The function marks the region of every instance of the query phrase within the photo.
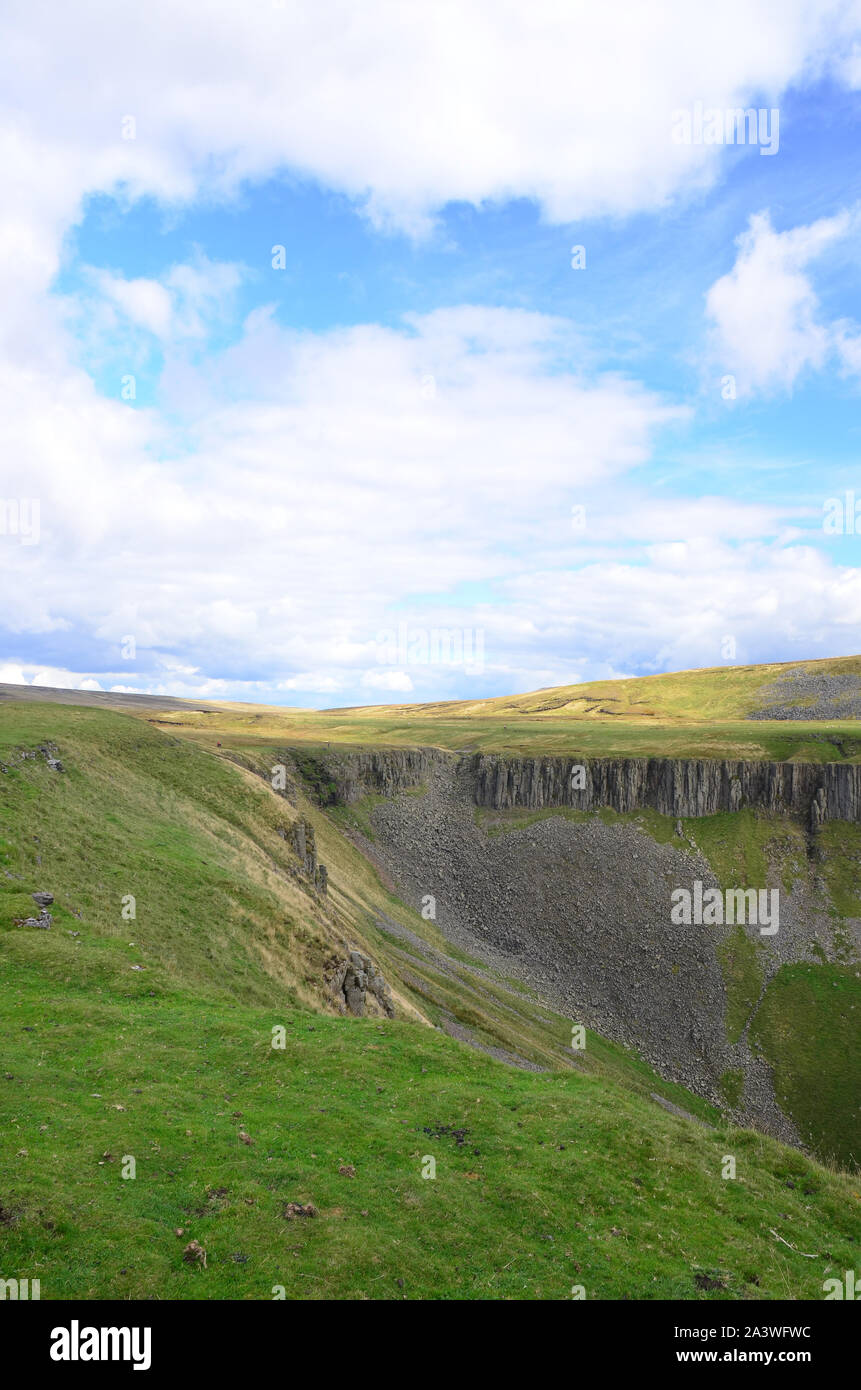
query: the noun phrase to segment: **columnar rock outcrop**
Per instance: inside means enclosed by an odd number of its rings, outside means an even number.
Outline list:
[[[342,803],[351,803],[370,793],[391,797],[425,782],[435,771],[444,768],[457,778],[477,805],[498,810],[567,807],[588,812],[607,808],[626,813],[647,807],[673,817],[698,817],[750,808],[800,816],[813,828],[829,820],[861,821],[861,765],[849,763],[782,762],[773,761],[647,758],[512,757],[490,754],[458,755],[431,748],[338,753],[324,765]]]
[[[453,756],[432,748],[373,750],[346,753],[332,752],[320,765],[334,786],[338,802],[349,804],[370,793],[391,797],[399,792],[420,785],[437,765],[440,758],[452,761]]]
[[[323,895],[327,895],[328,883],[328,872],[325,865],[319,863],[314,827],[306,818],[302,817],[293,824],[293,846],[303,870],[313,882],[316,889]]]
[[[697,817],[752,807],[775,813],[803,816],[812,826],[834,819],[853,821],[861,820],[861,765],[842,763],[772,762],[762,761],[642,758],[577,760],[572,758],[513,759],[478,755],[470,761],[476,804],[502,810],[514,807],[533,809],[560,806],[589,811],[607,807],[623,813],[647,807],[670,816]],[[583,776],[574,775],[577,767],[584,769]]]

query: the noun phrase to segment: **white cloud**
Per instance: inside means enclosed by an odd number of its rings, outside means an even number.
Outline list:
[[[17,684],[28,684],[29,682],[23,666],[17,663],[3,662],[0,665],[0,683]]]
[[[11,0],[5,7],[0,79],[6,128],[4,202],[0,247],[11,264],[26,262],[43,284],[56,267],[60,236],[78,215],[81,199],[88,191],[121,189],[128,198],[151,195],[168,202],[234,193],[241,183],[290,168],[360,200],[378,224],[420,231],[444,202],[533,197],[554,221],[656,208],[715,179],[722,153],[711,145],[677,146],[671,139],[672,112],[699,102],[723,108],[775,101],[786,88],[827,69],[851,85],[857,72],[851,46],[859,21],[858,0],[733,0],[692,13],[689,0],[606,6],[551,0],[504,6],[492,0],[443,0],[419,7],[385,0],[358,9],[344,0],[321,0],[313,6],[213,0],[203,11],[194,0],[152,0],[147,6],[118,6],[111,0],[92,0],[85,6],[46,6],[34,0]]]
[[[633,381],[604,373],[559,371],[562,358],[577,359],[567,324],[542,314],[461,306],[414,318],[400,329],[369,324],[314,336],[285,333],[263,309],[250,316],[240,342],[201,371],[170,356],[162,410],[103,398],[76,363],[69,304],[48,292],[87,194],[102,191],[175,203],[233,197],[242,183],[287,169],[348,193],[382,225],[421,232],[446,201],[535,197],[548,220],[656,208],[704,187],[720,173],[720,148],[672,144],[671,112],[698,100],[721,107],[776,100],[785,87],[835,64],[853,81],[846,37],[859,7],[820,1],[731,0],[692,19],[688,0],[625,9],[539,0],[516,7],[466,0],[405,8],[401,2],[237,7],[231,0],[122,6],[102,0],[73,8],[11,0],[0,58],[0,148],[5,194],[0,214],[0,433],[5,495],[41,499],[41,543],[28,549],[0,545],[5,625],[17,633],[75,632],[81,672],[27,665],[19,650],[10,666],[41,685],[104,684],[213,698],[272,689],[341,692],[372,673],[374,633],[390,624],[393,602],[414,625],[486,626],[489,668],[518,686],[633,665],[612,637],[615,623],[634,652],[697,650],[695,599],[728,623],[752,595],[765,632],[836,631],[825,600],[853,608],[853,577],[820,564],[808,604],[766,547],[736,566],[736,547],[683,553],[697,578],[689,584],[673,549],[682,535],[731,536],[740,544],[779,524],[778,511],[704,499],[669,509],[631,489],[630,478],[685,413]],[[154,279],[94,271],[100,334],[134,328],[167,346],[199,340],[228,305],[245,270],[198,257]],[[825,223],[791,238],[763,226],[749,252],[775,296],[789,340],[769,337],[753,352],[754,381],[779,385],[787,340],[790,382],[823,351],[806,269]],[[748,341],[737,278],[715,296],[718,320],[742,354]],[[430,607],[430,599],[470,585],[496,586],[505,606]],[[570,507],[604,487],[616,505],[593,507],[583,540],[571,537]],[[848,371],[857,351],[852,324],[831,332]],[[119,641],[134,633],[140,657],[117,671]],[[290,230],[276,227],[260,249],[261,265]],[[422,676],[445,693],[451,673],[430,667]],[[746,581],[722,597],[723,566]],[[648,540],[671,548],[645,557],[635,548]],[[125,115],[135,118],[135,140],[121,138]],[[766,615],[771,592],[788,596]],[[591,666],[577,648],[588,635]],[[608,559],[621,539],[633,549]]]
[[[365,326],[310,337],[284,332],[265,315],[253,315],[241,342],[198,375],[187,368],[176,396],[197,439],[193,456],[181,451],[154,413],[99,397],[82,373],[68,372],[61,390],[29,371],[0,363],[0,447],[9,464],[8,494],[37,495],[41,501],[41,544],[30,548],[22,622],[79,624],[116,652],[123,635],[172,653],[181,663],[208,670],[233,645],[278,678],[299,670],[331,673],[332,653],[346,645],[361,666],[392,602],[418,589],[446,589],[517,568],[517,547],[569,543],[570,505],[581,489],[620,476],[648,460],[655,435],[687,418],[684,412],[618,375],[583,376],[556,371],[556,351],[565,325],[537,314],[468,308],[413,319],[404,331]],[[0,575],[20,575],[21,558],[9,547],[0,547]],[[439,385],[433,400],[422,394],[422,380],[431,371]]]
[[[362,675],[360,683],[362,687],[367,689],[400,692],[413,692],[414,686],[409,674],[401,671],[371,671],[366,672]]]
[[[851,370],[860,357],[856,331],[847,326],[820,322],[819,302],[806,271],[811,264],[857,226],[857,217],[846,210],[836,216],[782,232],[774,231],[767,211],[751,217],[748,229],[737,239],[738,254],[732,270],[712,285],[706,297],[706,311],[714,330],[713,348],[724,372],[734,375],[739,397],[761,391],[790,390],[805,369],[820,370],[836,349]]]
[[[78,320],[80,337],[87,344],[88,355],[105,358],[120,341],[127,357],[136,349],[129,337],[129,325],[151,335],[168,347],[205,339],[212,326],[233,315],[235,295],[246,271],[239,264],[213,261],[198,251],[192,262],[171,266],[160,279],[140,278],[127,279],[115,273],[90,267],[84,268],[84,279],[90,290],[67,300],[70,318]]]
[[[337,692],[340,683],[333,677],[313,672],[305,672],[276,684],[276,689],[280,691],[293,691],[319,694],[323,693],[327,694]]]
[[[732,631],[752,649],[803,633],[845,649],[847,628],[833,617],[834,594],[853,594],[852,579],[821,559],[808,590],[800,589],[803,549],[780,550],[787,510],[717,497],[661,498],[632,481],[664,433],[686,423],[687,413],[618,375],[558,371],[567,326],[541,314],[468,307],[416,316],[401,330],[368,325],[311,336],[284,331],[265,313],[252,314],[239,344],[172,383],[197,445],[192,456],[181,451],[156,415],[98,397],[82,373],[68,372],[61,391],[49,391],[41,377],[0,365],[0,448],[20,471],[10,489],[41,496],[42,540],[27,551],[0,546],[0,584],[27,568],[23,611],[76,632],[82,658],[102,683],[203,698],[282,699],[292,693],[353,703],[363,689],[454,696],[475,683],[460,669],[431,664],[410,673],[375,669],[377,634],[403,620],[411,627],[483,630],[487,679],[521,689],[569,679],[573,668],[588,679],[665,658],[683,666],[720,661],[717,639]],[[468,584],[489,587],[492,597],[463,607],[449,597]],[[119,662],[120,643],[128,633],[137,640],[137,661]],[[586,530],[572,532],[571,506],[586,502]],[[429,373],[438,385],[432,398],[421,387]],[[70,684],[53,673],[43,684]]]
[[[568,648],[575,660],[583,649],[618,668],[663,671],[726,664],[823,656],[854,651],[861,617],[861,571],[833,563],[828,557],[808,546],[777,547],[753,541],[734,547],[721,537],[651,547],[646,567],[606,560],[575,573],[546,572],[523,575],[508,587],[511,613],[541,614],[533,640],[534,650],[544,660],[549,652]],[[723,645],[727,637],[735,642],[735,656],[728,658]],[[488,651],[496,644],[493,631],[487,633]]]
[[[154,280],[141,278],[127,280],[104,270],[98,273],[98,285],[102,294],[116,304],[131,322],[144,328],[160,337],[166,337],[170,330],[173,314],[171,296],[164,286]]]

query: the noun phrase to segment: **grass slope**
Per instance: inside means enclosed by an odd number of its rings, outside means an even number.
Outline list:
[[[296,812],[251,772],[130,716],[67,706],[3,705],[0,716],[0,861],[0,1277],[40,1278],[43,1297],[269,1298],[278,1284],[292,1297],[565,1298],[580,1283],[590,1298],[819,1297],[824,1277],[858,1265],[858,1181],[748,1131],[726,1130],[712,1107],[661,1081],[636,1057],[592,1034],[572,1067],[570,1023],[453,952],[436,965],[411,954],[402,938],[375,925],[380,912],[441,953],[446,945],[435,928],[398,901],[338,825],[302,799],[331,873],[331,899],[321,904],[298,879],[283,828]],[[347,935],[372,951],[395,989],[402,1017],[394,1022],[329,1016],[321,972],[332,946]],[[470,1027],[478,1041],[505,1047],[548,1068],[539,1075],[503,1065],[427,1026],[446,1011]],[[56,893],[51,932],[15,927],[39,888]],[[650,1098],[653,1091],[718,1125],[715,1129],[670,1115]],[[55,741],[66,773],[19,753]],[[181,1250],[194,1237],[209,1252],[206,1271],[184,1265]],[[286,1203],[312,1201],[320,1212],[314,1219],[286,1218]],[[720,1178],[726,1154],[738,1159],[737,1179]],[[135,895],[137,919],[123,920],[120,903]],[[286,1029],[285,1050],[271,1048],[272,1027]],[[123,1179],[124,1156],[135,1157],[137,1177]],[[436,1179],[420,1176],[426,1156],[436,1159]],[[774,1232],[816,1259],[806,1261],[776,1239]],[[263,771],[272,754],[255,743]]]
[[[575,1073],[520,1073],[411,1023],[332,1019],[295,1009],[205,1003],[181,991],[90,989],[45,978],[37,968],[7,965],[2,974],[5,1005],[0,1243],[3,1275],[41,1279],[42,1298],[271,1298],[278,1285],[292,1298],[568,1298],[573,1285],[583,1285],[587,1298],[819,1298],[828,1275],[858,1266],[858,1183],[748,1131],[713,1130],[676,1118],[616,1083]],[[207,1251],[207,1270],[187,1267],[180,1254],[192,1238]],[[287,1218],[290,1202],[315,1204],[316,1218]],[[286,1048],[273,1050],[271,1028],[285,1026]],[[736,1179],[720,1176],[726,1154],[736,1158]],[[136,1159],[135,1179],[121,1176],[128,1156]],[[429,1156],[436,1161],[436,1178],[422,1178]]]

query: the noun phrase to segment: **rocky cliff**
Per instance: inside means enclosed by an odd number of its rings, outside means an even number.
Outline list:
[[[436,770],[449,770],[476,805],[497,810],[567,807],[590,812],[607,808],[623,813],[648,808],[673,817],[698,817],[747,808],[800,817],[814,826],[826,820],[861,821],[861,765],[845,763],[816,763],[694,759],[614,758],[583,759],[558,757],[524,758],[482,754],[459,756],[431,748],[337,752],[316,763],[318,782],[323,775],[334,793],[331,800],[349,804],[370,793],[390,797],[423,784]]]
[[[478,755],[469,760],[468,774],[473,782],[475,803],[492,809],[566,807],[588,811],[609,808],[623,813],[648,808],[675,817],[698,817],[750,808],[803,817],[815,824],[834,819],[853,821],[861,820],[861,765],[854,764],[640,758],[578,760],[557,758],[523,759]]]
[[[391,797],[402,791],[419,787],[438,766],[454,765],[455,757],[433,748],[415,748],[342,752],[335,750],[323,757],[310,758],[304,751],[294,751],[296,766],[307,783],[314,787],[323,785],[329,793],[321,799],[335,803],[350,804],[369,794]]]

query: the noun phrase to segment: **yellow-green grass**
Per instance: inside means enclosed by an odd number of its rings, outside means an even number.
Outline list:
[[[572,717],[598,720],[623,717],[639,720],[652,718],[721,721],[744,718],[760,707],[762,690],[789,672],[801,671],[813,675],[861,675],[861,655],[804,661],[707,668],[554,687],[525,694],[482,699],[377,707],[357,707],[349,713],[373,719],[377,712],[400,713],[407,717],[438,716],[444,720],[457,715],[473,718],[506,717],[519,713],[553,718],[562,711]]]
[[[457,753],[493,753],[512,756],[646,757],[819,762],[861,762],[861,727],[854,721],[728,722],[645,723],[621,718],[610,721],[522,716],[505,719],[494,717],[435,717],[418,714],[338,714],[288,710],[266,710],[265,715],[249,715],[227,707],[217,712],[188,711],[159,713],[155,722],[207,747],[228,736],[235,748],[306,745],[316,751],[429,746]]]
[[[224,703],[205,711],[193,707],[137,714],[165,728],[174,727],[188,738],[209,744],[228,734],[237,748],[282,742],[291,745],[376,747],[433,746],[452,751],[489,752],[525,756],[648,757],[858,762],[861,758],[861,725],[858,720],[751,720],[748,716],[762,706],[763,691],[785,673],[799,669],[814,675],[861,674],[861,656],[786,663],[714,668],[560,687],[526,694],[487,699],[357,707],[319,711],[242,703]]]

